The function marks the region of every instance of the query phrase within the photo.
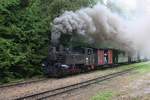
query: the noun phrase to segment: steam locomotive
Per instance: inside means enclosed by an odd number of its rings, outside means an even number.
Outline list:
[[[48,57],[43,60],[42,63],[42,67],[45,74],[52,77],[61,77],[72,74],[85,72],[102,68],[102,67],[113,66],[120,64],[131,63],[140,61],[142,59],[138,53],[134,54],[131,55],[130,53],[123,51],[115,49],[107,48],[87,48],[81,47],[67,48],[63,48],[61,45],[58,49],[58,47],[51,47]]]

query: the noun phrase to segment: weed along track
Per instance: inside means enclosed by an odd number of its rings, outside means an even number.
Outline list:
[[[13,83],[4,85],[0,85],[0,89],[7,88],[9,88],[17,86],[21,86],[33,83],[41,82],[42,81],[47,80],[47,78],[40,78],[42,79],[38,79],[27,81],[17,83]]]
[[[88,86],[96,83],[111,79],[116,77],[127,73],[137,68],[138,67],[134,67],[134,68],[127,69],[122,71],[117,72],[103,76],[102,76],[92,79],[82,82],[66,86],[50,90],[38,93],[37,94],[33,94],[26,96],[18,98],[15,99],[17,100],[32,100],[36,99],[37,100],[41,100],[49,98],[60,95],[60,94],[67,93],[74,90]]]

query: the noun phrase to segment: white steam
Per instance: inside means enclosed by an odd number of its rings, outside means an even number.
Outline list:
[[[136,49],[137,50],[143,51],[149,53],[150,47],[149,48],[150,39],[149,41],[150,33],[150,27],[149,29],[150,21],[150,9],[149,4],[150,4],[149,0],[142,1],[140,0],[105,0],[105,5],[97,4],[91,8],[83,8],[74,12],[72,11],[67,11],[65,12],[60,16],[54,19],[52,33],[52,41],[58,42],[58,38],[59,38],[61,34],[76,34],[74,33],[80,34],[84,36],[89,37],[91,42],[102,44],[106,42],[107,40],[108,44],[115,45],[115,48],[123,49],[126,50],[131,51]],[[108,5],[118,7],[126,17],[120,16],[123,14],[117,14],[116,12],[112,12],[109,8]]]

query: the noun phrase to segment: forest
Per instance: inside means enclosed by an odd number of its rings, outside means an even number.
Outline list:
[[[51,28],[51,24],[54,18],[61,15],[64,11],[68,10],[72,10],[74,11],[78,9],[90,6],[94,4],[97,0],[0,0],[0,83],[5,83],[15,79],[24,79],[43,74],[41,68],[41,60],[47,56],[48,52],[48,48],[50,44]],[[63,37],[63,38],[65,41],[65,37]]]

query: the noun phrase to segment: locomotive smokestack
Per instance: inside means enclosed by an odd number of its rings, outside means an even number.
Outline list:
[[[61,33],[59,32],[52,32],[51,35],[51,45],[54,46],[59,46],[60,42],[59,40],[61,35]]]

